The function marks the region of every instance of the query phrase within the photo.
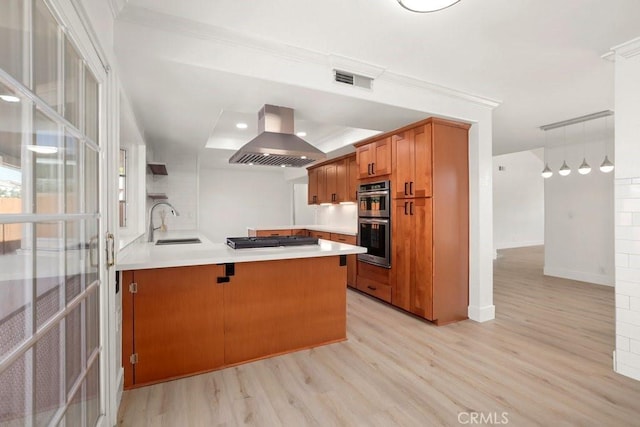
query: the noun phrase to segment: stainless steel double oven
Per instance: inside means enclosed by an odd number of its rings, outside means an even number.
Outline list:
[[[360,184],[358,194],[358,245],[367,248],[367,254],[358,254],[358,260],[379,266],[390,268],[391,252],[391,203],[390,180],[379,182]]]

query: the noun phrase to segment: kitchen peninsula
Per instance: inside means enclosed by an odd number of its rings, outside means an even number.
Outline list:
[[[123,303],[122,352],[125,369],[124,388],[131,388],[209,371],[271,356],[340,341],[346,339],[346,306],[347,256],[365,252],[365,248],[321,239],[316,245],[233,250],[223,243],[212,243],[198,233],[183,234],[178,237],[198,237],[202,243],[160,246],[150,243],[133,243],[122,252],[117,266],[120,276]]]

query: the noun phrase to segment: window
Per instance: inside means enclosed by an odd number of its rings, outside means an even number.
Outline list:
[[[119,211],[119,226],[123,228],[127,226],[127,149],[120,149],[119,160],[119,168],[118,189]]]

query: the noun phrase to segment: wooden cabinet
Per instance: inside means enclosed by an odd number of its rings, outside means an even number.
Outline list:
[[[439,324],[445,324],[467,318],[468,302],[469,248],[468,125],[439,119],[429,119],[413,126],[402,129],[392,135],[394,159],[392,181],[394,204],[392,227],[392,270],[391,274],[392,304]]]
[[[356,255],[347,255],[347,286],[355,288],[356,286],[357,264],[357,260]],[[344,243],[352,245],[357,245],[357,237],[355,236],[336,233],[330,233],[330,239],[335,242]]]
[[[347,158],[347,196],[347,200],[352,202],[357,203],[358,179],[358,169],[357,165],[356,156],[354,155]]]
[[[223,276],[223,267],[217,265],[127,271],[123,273],[123,282],[127,287],[133,282],[132,288],[123,290],[123,359],[125,370],[125,388],[142,384],[147,384],[218,368],[224,365],[223,287],[217,283],[217,276]]]
[[[317,204],[321,203],[320,199],[324,193],[324,170],[320,168],[314,168],[308,170],[308,204]],[[319,185],[320,181],[322,181],[322,189]]]
[[[355,155],[351,154],[308,168],[308,204],[352,202],[356,202],[356,194],[357,178],[355,174],[350,174],[350,168],[355,167]]]
[[[331,240],[331,234],[332,233],[319,231],[309,230],[309,236],[312,237],[319,238],[317,239]]]
[[[281,260],[136,270],[122,272],[123,293],[122,354],[124,369],[124,388],[128,389],[209,371],[240,363],[339,341],[346,340],[346,269],[338,256]]]
[[[416,198],[414,199],[394,199],[394,220],[392,224],[393,241],[392,256],[393,276],[392,280],[393,288],[392,303],[396,306],[433,321],[432,252],[432,198]]]
[[[409,129],[392,136],[392,156],[393,160],[392,173],[392,180],[393,198],[431,197],[432,193],[432,123]]]
[[[378,298],[386,302],[392,302],[392,288],[390,284],[390,271],[389,269],[365,263],[361,261],[357,261],[357,271],[356,288],[361,291]]]
[[[370,142],[365,142],[356,144],[356,159],[358,167],[358,177],[362,179],[387,175],[391,173],[391,161],[392,157],[391,148],[391,137],[387,137]]]

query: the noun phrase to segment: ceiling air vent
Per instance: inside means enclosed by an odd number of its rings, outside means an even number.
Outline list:
[[[373,79],[368,77],[356,74],[338,70],[334,70],[334,79],[336,82],[367,89],[371,89]]]

